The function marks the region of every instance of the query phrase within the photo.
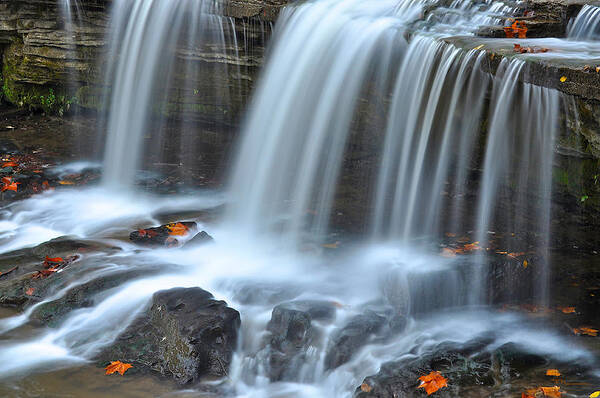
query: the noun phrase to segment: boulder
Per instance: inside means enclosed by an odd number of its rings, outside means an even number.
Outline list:
[[[102,365],[117,359],[132,364],[137,371],[154,371],[171,378],[182,384],[195,383],[206,377],[222,377],[228,374],[233,354],[237,344],[238,331],[240,324],[240,315],[236,310],[229,308],[224,301],[215,300],[212,294],[199,288],[175,288],[169,290],[157,292],[152,298],[149,309],[136,319],[116,340],[113,344],[102,351],[97,358]]]

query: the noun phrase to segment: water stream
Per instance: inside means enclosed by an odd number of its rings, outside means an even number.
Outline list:
[[[126,269],[144,270],[145,275],[93,297],[93,306],[72,311],[56,328],[42,328],[32,335],[11,335],[25,326],[36,307],[0,320],[0,381],[87,363],[100,349],[113,341],[146,305],[154,292],[174,287],[200,286],[242,313],[241,340],[224,388],[228,395],[243,397],[350,397],[366,376],[376,374],[385,362],[424,355],[445,341],[464,343],[484,335],[490,338],[486,351],[511,342],[549,358],[594,366],[594,355],[554,332],[515,314],[501,313],[488,306],[487,272],[491,265],[485,252],[493,234],[511,234],[508,250],[533,247],[544,260],[539,262],[540,275],[529,293],[539,303],[547,303],[548,253],[553,153],[560,126],[561,93],[521,82],[528,67],[521,57],[502,61],[493,75],[481,69],[486,53],[480,49],[464,50],[442,39],[458,33],[469,36],[480,25],[498,23],[500,17],[513,11],[515,7],[496,2],[474,7],[458,1],[423,20],[425,2],[389,0],[319,0],[285,8],[278,22],[272,46],[243,128],[226,192],[160,196],[131,190],[144,150],[143,137],[149,125],[158,84],[167,91],[174,72],[172,48],[179,44],[195,49],[206,40],[227,46],[224,32],[232,28],[215,3],[207,1],[115,1],[111,51],[118,59],[108,74],[115,88],[106,101],[110,106],[103,187],[44,193],[4,208],[0,225],[0,253],[34,246],[63,235],[119,248],[82,256],[66,283],[43,302],[54,301],[79,284]],[[331,217],[349,143],[357,136],[370,133],[381,139],[366,236],[344,240],[340,249],[321,246],[331,242]],[[273,377],[272,349],[264,342],[273,307],[290,300],[327,302],[335,307],[335,318],[315,322],[316,337],[278,377]],[[184,210],[216,239],[213,244],[192,248],[139,249],[127,240],[128,232],[149,225],[158,225]],[[348,361],[332,367],[330,353],[337,332],[360,315],[384,318],[389,327],[361,346]],[[439,242],[450,234],[468,234],[482,249],[471,256],[441,257]],[[365,102],[380,104],[381,132],[362,131],[356,126]],[[224,215],[209,223],[202,218],[203,211],[227,204]],[[401,314],[407,328],[395,334],[393,324]],[[514,233],[531,230],[531,236]]]

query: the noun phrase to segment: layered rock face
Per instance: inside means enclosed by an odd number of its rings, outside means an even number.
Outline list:
[[[0,4],[0,53],[2,57],[2,99],[19,106],[36,108],[61,114],[74,104],[84,108],[98,110],[103,108],[102,94],[111,90],[104,78],[109,65],[114,65],[116,60],[109,50],[110,0],[71,1],[70,18],[57,0],[17,0]],[[233,1],[222,4],[225,16],[214,16],[222,19],[223,31],[219,43],[207,42],[200,48],[178,47],[166,103],[160,104],[160,111],[170,116],[177,114],[193,120],[210,121],[218,120],[229,124],[236,123],[247,100],[263,58],[264,45],[271,33],[271,23],[285,2],[279,1],[255,1],[249,2]],[[161,98],[163,93],[157,93],[157,98]]]

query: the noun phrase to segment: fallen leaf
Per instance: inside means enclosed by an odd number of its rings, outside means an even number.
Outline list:
[[[48,262],[59,263],[64,261],[62,257],[59,257],[51,258],[47,256],[45,258],[45,262]]]
[[[560,392],[560,387],[556,386],[552,387],[540,387],[540,389],[543,393],[545,397],[557,398],[561,398],[562,392]]]
[[[559,80],[564,83],[567,79],[567,78],[566,76],[562,76]]]
[[[14,182],[13,183],[4,185],[1,190],[3,192],[7,190],[14,191],[16,192],[18,189],[18,185],[21,183]]]
[[[449,258],[457,256],[453,249],[447,248],[443,248],[441,253],[440,254],[441,256]]]
[[[597,73],[600,72],[600,66],[597,66],[595,69]]]
[[[559,305],[558,309],[564,313],[566,314],[575,313],[575,307],[560,307]]]
[[[106,371],[105,375],[109,375],[118,372],[122,375],[124,375],[124,374],[128,369],[134,367],[130,364],[121,362],[122,361],[112,361],[109,365],[105,367]]]
[[[432,371],[427,375],[419,377],[421,384],[416,388],[424,388],[428,396],[429,395],[439,390],[440,388],[447,387],[447,379],[443,377],[440,373],[436,371]]]
[[[17,167],[18,165],[18,164],[12,161],[8,161],[10,162],[5,162],[2,164],[2,168],[7,167]]]
[[[327,244],[323,244],[322,246],[323,248],[332,249],[337,249],[339,247],[340,243],[339,241],[334,242],[336,243]]]
[[[512,28],[510,27],[504,27],[503,29],[507,38],[514,38],[514,32]]]
[[[169,235],[171,235],[182,236],[187,234],[189,230],[189,228],[181,223],[173,223],[171,224],[167,224],[166,227],[170,230]]]
[[[367,393],[372,391],[372,387],[370,386],[365,382],[363,382],[360,387],[362,392],[367,392]]]
[[[35,290],[35,289],[30,287],[30,288],[27,289],[25,293],[25,294],[29,296],[33,295],[33,294]]]
[[[523,265],[524,268],[527,268],[528,264],[528,261],[526,260],[524,260]]]
[[[546,371],[546,375],[549,376],[553,376],[557,377],[561,376],[560,372],[556,369],[549,369]]]
[[[71,181],[66,180],[62,180],[58,182],[61,185],[74,185],[75,183]]]
[[[581,328],[576,328],[572,329],[574,334],[579,335],[586,335],[594,337],[598,337],[598,330],[593,328],[585,327],[579,327]]]
[[[478,46],[474,48],[472,49],[474,50],[479,50],[484,47],[484,44],[482,44]]]
[[[596,398],[600,397],[600,391],[596,391],[592,393],[588,396],[591,398]]]

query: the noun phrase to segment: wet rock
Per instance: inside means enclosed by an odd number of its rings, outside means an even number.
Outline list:
[[[66,287],[71,281],[72,267],[77,267],[77,264],[70,264],[63,271],[44,278],[32,279],[36,272],[44,270],[44,257],[61,257],[66,258],[78,253],[101,251],[109,252],[117,249],[98,242],[85,241],[64,237],[60,237],[31,248],[26,248],[4,254],[0,260],[0,272],[5,274],[0,275],[0,306],[22,307],[31,302],[36,302]]]
[[[204,231],[202,231],[197,234],[190,240],[186,243],[186,246],[199,245],[209,243],[214,241],[214,238]]]
[[[182,236],[193,231],[197,228],[197,224],[194,222],[179,222],[162,225],[158,227],[153,227],[145,229],[141,229],[131,232],[129,237],[131,241],[139,245],[158,246],[166,246],[170,247],[177,246],[179,243],[177,237]]]
[[[267,330],[271,333],[268,346],[268,371],[271,381],[292,380],[298,376],[299,367],[306,362],[307,349],[316,344],[320,334],[314,326],[312,321],[332,321],[335,317],[335,308],[332,302],[308,300],[284,303],[277,306],[273,309],[272,316],[267,326]]]
[[[481,346],[481,342],[473,341],[466,344],[467,349],[455,343],[444,343],[437,346],[429,353],[395,362],[391,362],[384,364],[376,375],[365,378],[363,384],[355,391],[355,397],[368,398],[366,397],[389,398],[420,396],[426,396],[425,392],[418,389],[420,383],[418,378],[433,371],[438,371],[448,379],[448,386],[436,392],[436,396],[451,398],[463,396],[483,396],[477,389],[483,386],[489,387],[495,384],[495,376],[491,354],[476,360],[470,358],[469,353],[475,346]],[[480,395],[469,395],[479,393]]]
[[[199,288],[176,288],[155,293],[148,309],[122,333],[114,343],[103,351],[97,358],[102,365],[117,358],[125,362],[133,363],[138,371],[151,370],[172,378],[182,384],[194,383],[205,377],[222,377],[228,374],[233,353],[236,348],[240,317],[238,312],[228,307],[224,301],[215,300],[212,294]]]
[[[325,361],[325,369],[333,369],[349,361],[352,356],[361,348],[375,339],[384,339],[394,334],[401,332],[406,326],[406,319],[404,316],[395,314],[391,310],[376,312],[372,310],[368,310],[363,314],[358,315],[351,319],[347,324],[334,334],[329,345]]]

